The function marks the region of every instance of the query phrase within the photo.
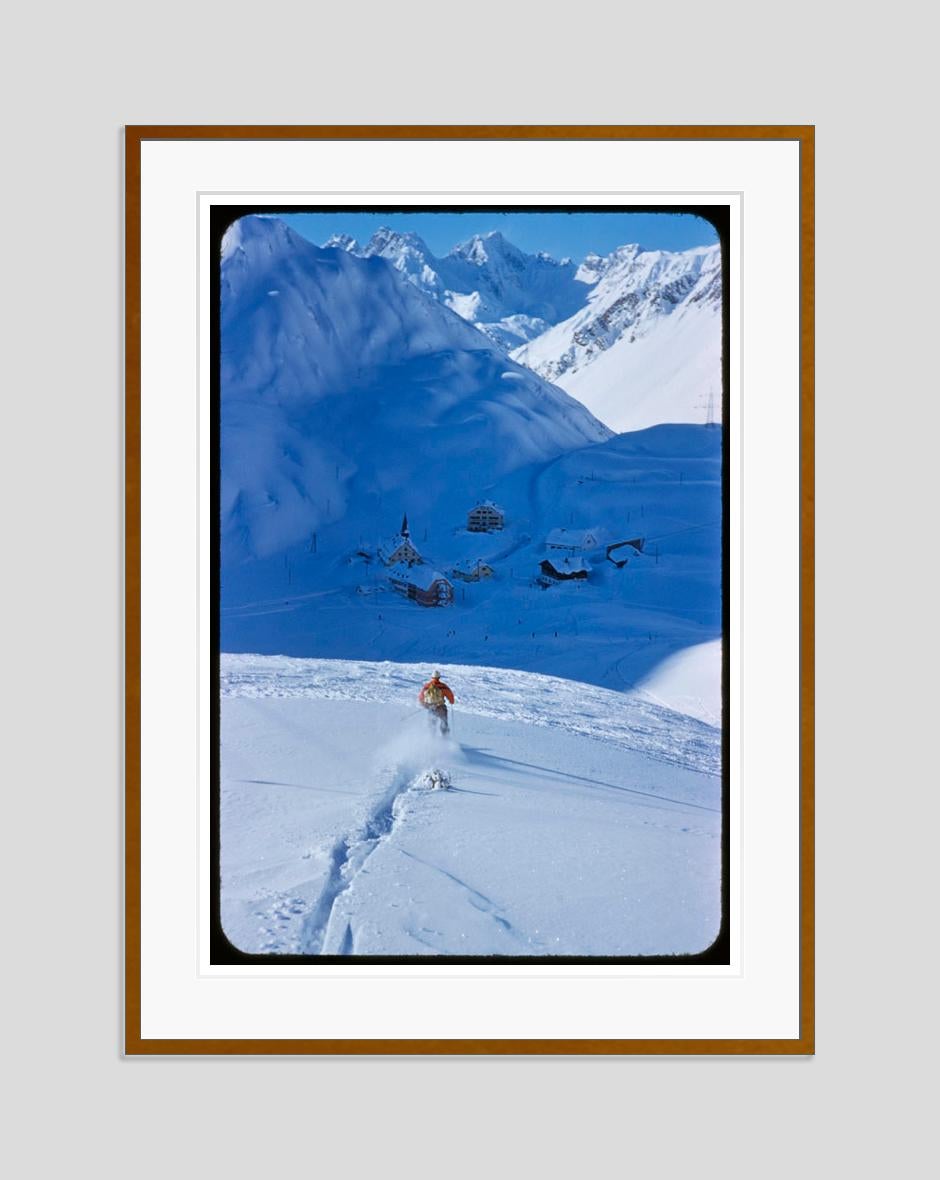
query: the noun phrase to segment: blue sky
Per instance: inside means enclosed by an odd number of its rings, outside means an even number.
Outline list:
[[[518,213],[495,211],[491,213],[364,213],[280,214],[291,227],[319,246],[333,233],[347,233],[364,242],[381,226],[415,232],[422,237],[435,255],[442,256],[458,243],[478,233],[498,230],[510,241],[528,254],[541,250],[559,259],[568,256],[579,262],[589,252],[604,255],[622,244],[637,242],[649,249],[682,250],[716,243],[718,238],[713,226],[703,219],[688,214],[608,213]]]

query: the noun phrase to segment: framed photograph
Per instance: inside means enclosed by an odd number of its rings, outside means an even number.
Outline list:
[[[812,127],[338,127],[130,127],[126,129],[126,1047],[127,1054],[805,1054],[813,1052],[813,385],[813,131]]]

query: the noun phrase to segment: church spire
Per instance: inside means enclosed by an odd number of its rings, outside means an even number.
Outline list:
[[[401,529],[401,536],[407,538],[410,536],[408,522],[406,513],[403,515],[403,519]]]

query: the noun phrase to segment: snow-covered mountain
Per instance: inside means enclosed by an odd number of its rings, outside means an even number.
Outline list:
[[[586,288],[587,300],[578,311],[511,353],[514,359],[567,390],[616,431],[634,430],[664,422],[703,422],[721,418],[721,262],[719,245],[680,252],[647,251],[634,244],[620,247],[605,258],[590,254],[576,271],[576,280]]]
[[[273,218],[248,217],[234,224],[223,241],[221,339],[221,638],[223,650],[350,658],[454,660],[544,671],[621,690],[636,685],[670,655],[721,634],[721,430],[698,425],[665,426],[615,437],[577,401],[508,358],[467,322],[425,294],[381,257],[362,258],[342,248],[319,249]],[[423,567],[453,579],[455,610],[425,610],[394,591],[382,557],[406,512]],[[598,533],[587,580],[545,589],[538,584],[550,534],[559,527]],[[493,499],[505,512],[504,529],[494,534],[467,532],[467,512],[482,499]],[[648,543],[622,567],[606,559],[603,545],[641,537]],[[494,571],[486,581],[466,584],[455,571],[482,561]]]
[[[443,258],[437,258],[419,235],[382,227],[363,246],[347,235],[332,235],[323,248],[337,248],[365,257],[382,257],[425,294],[444,304],[483,332],[506,351],[543,333],[549,326],[572,314],[584,300],[583,286],[575,280],[577,268],[569,258],[557,261],[546,253],[525,254],[496,231],[475,236],[458,245]]]
[[[662,422],[703,422],[721,418],[721,273],[720,246],[702,247],[680,252],[645,250],[638,244],[623,245],[604,257],[591,253],[577,266],[569,259],[557,261],[545,253],[525,254],[497,232],[472,237],[438,259],[419,235],[381,227],[364,246],[346,234],[334,234],[323,247],[385,260],[425,295],[456,312],[517,361],[569,392],[615,431],[639,429]]]
[[[611,433],[579,403],[510,359],[463,319],[427,296],[380,256],[360,257],[345,248],[318,249],[275,218],[249,216],[231,225],[224,238],[221,271],[221,414],[223,555],[226,564],[275,555],[331,522],[346,520],[349,535],[374,527],[384,496],[395,504],[435,501],[447,495],[469,465],[481,487],[515,469],[609,437]]]

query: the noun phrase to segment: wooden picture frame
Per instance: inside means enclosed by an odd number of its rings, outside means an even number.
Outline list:
[[[188,1054],[512,1054],[811,1054],[814,1043],[814,832],[813,445],[814,128],[807,126],[549,126],[276,126],[135,126],[126,128],[125,250],[126,300],[125,353],[125,619],[125,1053],[135,1055]],[[215,145],[348,143],[367,151],[372,145],[437,143],[482,143],[631,145],[781,145],[796,148],[799,270],[797,336],[786,343],[798,352],[798,454],[791,457],[798,466],[799,623],[798,782],[792,782],[793,802],[798,808],[798,864],[793,867],[799,891],[792,1002],[799,1009],[791,1035],[727,1036],[652,1035],[648,1036],[388,1036],[220,1035],[188,1030],[177,1035],[150,1032],[147,1020],[155,985],[144,980],[144,961],[158,953],[147,941],[147,923],[154,920],[142,901],[145,808],[142,797],[142,709],[150,707],[142,651],[142,612],[152,588],[143,582],[145,533],[142,529],[142,494],[149,474],[142,462],[142,421],[146,430],[144,325],[149,279],[142,243],[145,146],[182,144],[188,153]],[[591,979],[578,984],[590,995]]]

